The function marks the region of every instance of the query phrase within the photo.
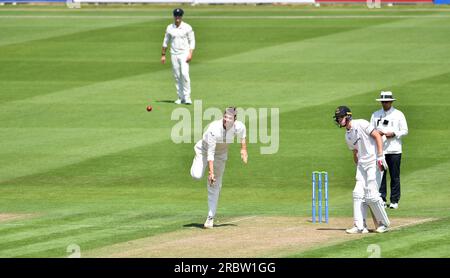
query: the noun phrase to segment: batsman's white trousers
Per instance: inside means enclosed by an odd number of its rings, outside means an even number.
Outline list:
[[[356,183],[353,191],[354,213],[354,224],[359,229],[363,229],[365,224],[365,220],[367,212],[367,206],[369,206],[374,214],[377,222],[388,227],[390,223],[383,204],[382,198],[380,197],[379,190],[382,176],[382,172],[378,168],[376,162],[365,164],[358,164],[356,174]]]
[[[190,100],[191,89],[190,84],[189,69],[189,65],[186,61],[188,53],[176,55],[172,54],[171,56],[173,75],[175,79],[175,85],[177,90],[178,98],[182,100],[182,101],[186,100]]]
[[[216,181],[213,185],[209,185],[207,180],[208,200],[208,216],[213,218],[215,216],[217,209],[220,191],[221,191],[223,174],[225,169],[226,160],[219,156],[215,158],[213,163],[214,167],[214,173]],[[191,176],[195,179],[199,180],[203,177],[208,164],[206,153],[205,154],[199,149],[194,147],[196,154],[193,160],[191,171]]]

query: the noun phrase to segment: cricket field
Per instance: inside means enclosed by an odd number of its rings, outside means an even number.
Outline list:
[[[64,6],[8,6],[0,8],[0,257],[73,257],[73,249],[82,257],[368,257],[377,249],[380,257],[450,257],[450,46],[450,7],[407,6],[372,9],[362,6],[182,6],[185,11],[184,20],[193,26],[197,44],[190,70],[193,100],[202,100],[202,110],[213,107],[222,109],[230,105],[260,111],[266,108],[279,108],[279,147],[274,154],[261,154],[261,148],[271,144],[259,141],[249,144],[249,163],[245,166],[240,160],[238,144],[231,145],[214,230],[201,229],[207,213],[206,181],[194,181],[189,174],[195,142],[175,144],[170,134],[178,121],[170,119],[176,108],[188,109],[193,116],[197,106],[177,106],[171,102],[177,98],[170,63],[160,64],[161,46],[166,26],[172,22],[171,12],[174,6],[84,6],[80,9],[69,9]],[[381,106],[375,101],[381,90],[392,90],[397,100],[394,105],[405,113],[410,133],[405,137],[402,164],[402,195],[399,210],[388,210],[393,229],[387,234],[346,235],[344,229],[352,226],[352,192],[354,185],[355,166],[344,140],[344,130],[337,128],[332,119],[336,106],[347,105],[352,109],[354,117],[367,119]],[[311,224],[311,171],[323,170],[329,173],[330,224]],[[146,105],[153,105],[153,112],[146,112]]]

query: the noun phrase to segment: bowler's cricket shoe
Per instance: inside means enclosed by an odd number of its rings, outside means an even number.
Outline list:
[[[391,203],[389,206],[390,209],[398,209],[398,203]]]
[[[384,233],[388,231],[389,231],[388,227],[384,225],[380,225],[375,231],[378,233]]]
[[[213,227],[214,218],[208,216],[204,224],[204,228],[208,229],[212,229]]]
[[[184,103],[187,105],[191,105],[192,104],[192,100],[189,98],[187,99],[186,99]]]
[[[355,226],[349,229],[346,229],[346,233],[349,234],[366,234],[370,232],[366,229],[368,228],[359,229]]]

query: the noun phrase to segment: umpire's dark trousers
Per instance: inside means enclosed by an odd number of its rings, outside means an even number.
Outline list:
[[[389,172],[391,180],[390,185],[391,186],[390,203],[398,203],[400,199],[401,192],[400,191],[400,173],[401,157],[401,153],[399,154],[385,154],[386,161],[389,168]],[[381,184],[379,192],[380,192],[382,198],[386,203],[386,181],[387,171],[385,171],[383,175]]]

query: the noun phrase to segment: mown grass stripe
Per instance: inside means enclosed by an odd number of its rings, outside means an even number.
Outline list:
[[[40,252],[44,252],[48,249],[53,249],[54,246],[60,246],[64,252],[67,246],[72,243],[83,246],[83,243],[91,241],[100,241],[103,239],[108,238],[107,242],[117,237],[135,238],[143,235],[147,235],[149,236],[159,230],[161,232],[173,225],[177,223],[183,223],[186,219],[181,220],[176,215],[175,217],[161,218],[156,221],[154,219],[138,221],[132,221],[132,222],[146,228],[129,231],[130,230],[119,230],[112,228],[94,228],[80,229],[72,233],[65,233],[59,234],[56,238],[50,237],[45,237],[43,241],[37,242],[33,241],[28,243],[22,242],[22,246],[17,247],[13,244],[11,247],[0,250],[0,257],[12,257],[23,256],[29,253]],[[127,223],[130,221],[123,220]]]

